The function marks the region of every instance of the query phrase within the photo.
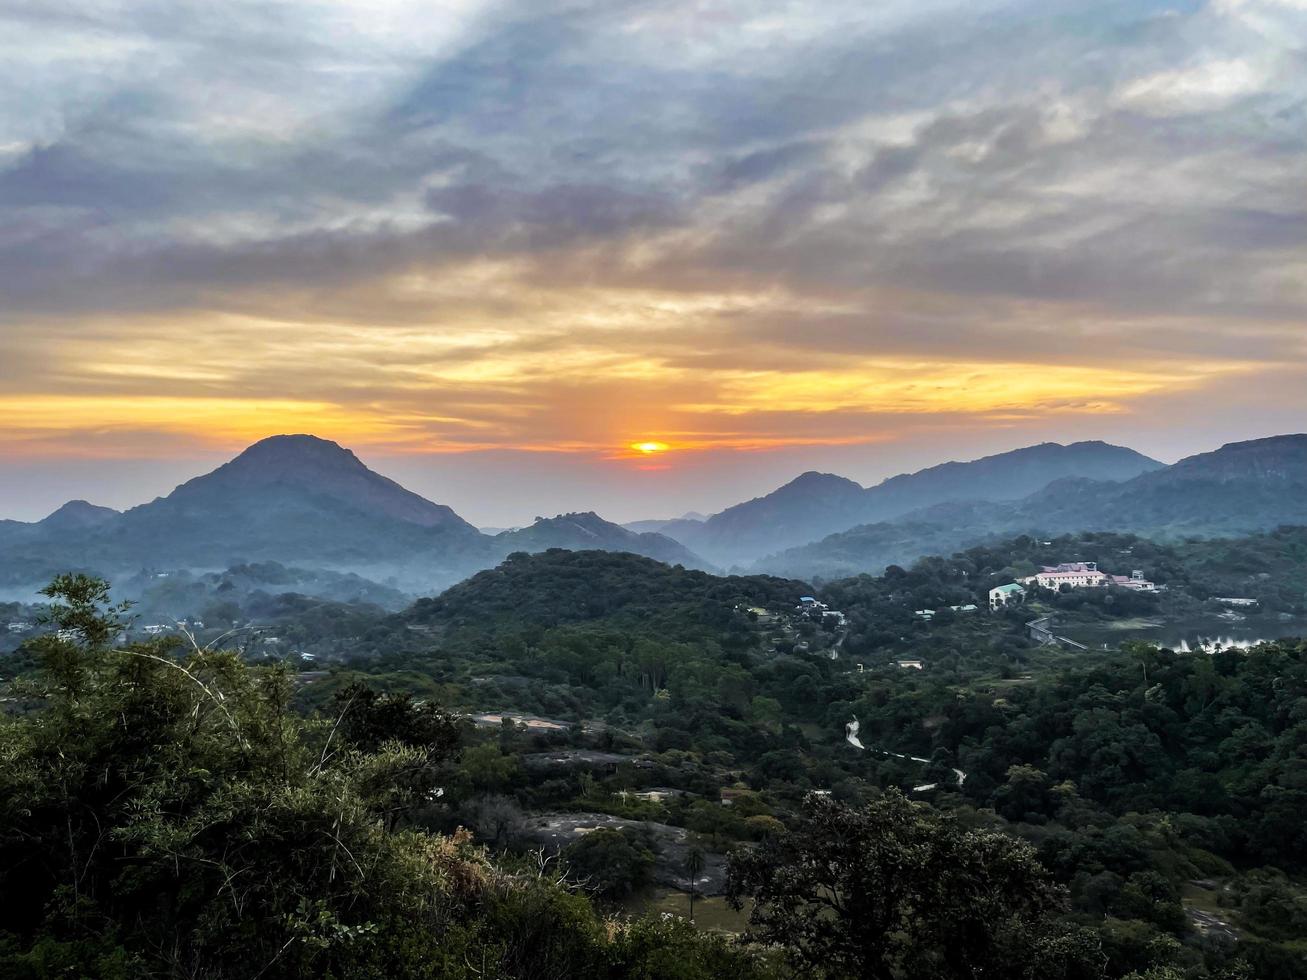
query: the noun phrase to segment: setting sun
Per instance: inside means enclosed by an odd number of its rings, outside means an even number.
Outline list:
[[[640,453],[648,455],[664,452],[669,448],[668,444],[658,441],[645,441],[631,444],[631,448]]]

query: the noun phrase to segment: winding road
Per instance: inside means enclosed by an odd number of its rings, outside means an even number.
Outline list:
[[[852,721],[846,724],[846,741],[859,750],[877,752],[884,755],[925,764],[929,764],[930,760],[926,758],[912,756],[883,749],[868,749],[859,739],[860,724],[855,715]],[[957,786],[961,788],[968,775],[960,769],[954,768],[953,771],[957,778]],[[914,792],[923,792],[936,788],[938,784],[934,783],[917,785],[912,788]]]

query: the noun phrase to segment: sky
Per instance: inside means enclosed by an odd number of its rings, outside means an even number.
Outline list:
[[[269,434],[309,431],[353,448],[370,465],[483,525],[509,526],[561,511],[593,509],[617,521],[711,510],[765,492],[809,468],[871,482],[904,470],[1045,441],[1102,438],[1169,460],[1235,440],[1307,429],[1307,0],[1094,0],[712,0],[226,0],[0,0],[0,516],[34,520],[73,496],[120,508],[152,498]]]

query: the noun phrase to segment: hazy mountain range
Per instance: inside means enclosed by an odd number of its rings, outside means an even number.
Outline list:
[[[693,568],[736,567],[806,578],[853,574],[953,550],[998,534],[1123,529],[1156,536],[1244,533],[1291,523],[1307,524],[1307,435],[1291,435],[1234,444],[1166,466],[1132,450],[1099,442],[1043,444],[971,461],[946,463],[865,488],[840,476],[808,472],[769,494],[710,515],[618,526],[589,511],[538,519],[526,528],[483,534],[447,506],[427,500],[369,469],[350,450],[311,435],[264,439],[209,474],[190,480],[166,496],[123,512],[74,500],[35,524],[0,520],[0,582],[12,587],[41,582],[60,570],[81,569],[112,576],[153,568],[219,569],[250,562],[271,561],[350,572],[427,594],[502,561],[509,553],[552,549],[621,551]]]
[[[944,554],[989,537],[1019,533],[1058,533],[1085,530],[1131,531],[1156,538],[1244,534],[1284,525],[1307,524],[1307,435],[1288,435],[1232,444],[1120,481],[1069,478],[1056,481],[1017,501],[956,501],[919,509],[893,521],[860,525],[809,544],[775,553],[757,561],[757,566],[778,574],[828,578],[879,570],[888,564],[908,562],[926,554]]]
[[[121,513],[76,500],[34,524],[0,522],[0,580],[11,585],[34,583],[64,569],[87,569],[114,576],[143,567],[218,569],[260,560],[352,571],[375,579],[396,581],[415,593],[439,589],[498,562],[513,551],[541,551],[550,548],[627,551],[661,560],[699,566],[704,564],[679,543],[662,535],[635,533],[591,514],[565,515],[497,535],[485,535],[446,506],[431,502],[367,468],[353,453],[332,442],[305,434],[266,438],[212,472],[184,483],[168,495]]]
[[[1100,442],[1080,442],[1069,445],[1046,443],[968,462],[949,462],[910,474],[896,476],[868,489],[837,475],[808,472],[769,494],[731,507],[700,522],[682,519],[652,529],[673,537],[708,559],[722,565],[746,563],[777,550],[804,544],[858,525],[890,520],[934,504],[950,501],[1000,501],[1021,499],[1063,478],[1077,477],[1101,481],[1125,480],[1160,468],[1164,465],[1134,451]]]

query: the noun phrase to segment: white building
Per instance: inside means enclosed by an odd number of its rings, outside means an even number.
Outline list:
[[[1044,566],[1038,574],[1024,580],[1025,584],[1036,584],[1041,588],[1053,591],[1061,591],[1063,585],[1072,589],[1085,588],[1098,588],[1110,586],[1150,592],[1156,591],[1156,585],[1145,578],[1141,570],[1134,570],[1130,576],[1114,575],[1102,572],[1095,562],[1061,563],[1056,566]]]
[[[1076,562],[1074,563],[1063,563],[1056,566],[1044,566],[1038,574],[1025,580],[1025,584],[1035,583],[1041,588],[1059,592],[1063,584],[1071,588],[1100,587],[1109,577],[1099,570],[1095,562]]]
[[[989,600],[991,611],[995,611],[1002,608],[1023,603],[1026,597],[1026,589],[1016,582],[994,588],[989,593]]]

